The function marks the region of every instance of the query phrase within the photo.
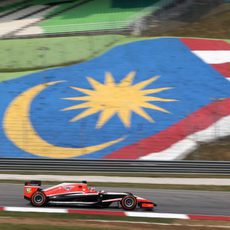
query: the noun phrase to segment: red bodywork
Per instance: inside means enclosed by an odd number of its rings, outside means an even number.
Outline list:
[[[63,183],[61,184],[47,188],[42,190],[45,195],[48,196],[57,195],[67,193],[79,192],[88,193],[93,193],[98,194],[98,193],[95,189],[89,188],[87,184],[83,183]],[[37,191],[40,187],[41,186],[27,184],[27,185],[24,186],[24,196],[28,198],[31,198],[32,194]]]
[[[30,199],[33,194],[41,187],[39,186],[33,186],[27,185],[29,186],[25,186],[24,189],[24,197]]]

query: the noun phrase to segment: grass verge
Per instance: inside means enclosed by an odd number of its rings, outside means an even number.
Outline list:
[[[97,36],[80,36],[66,37],[46,38],[24,39],[0,40],[0,57],[1,61],[0,66],[0,72],[18,72],[35,70],[66,65],[80,62],[89,59],[98,55],[114,45],[121,42],[127,38],[121,35],[99,35]]]
[[[224,221],[219,222],[215,221],[209,221],[203,220],[198,222],[191,220],[182,220],[182,221],[175,219],[152,218],[124,217],[113,216],[91,215],[69,214],[27,213],[5,212],[0,212],[0,229],[9,230],[28,230],[26,229],[35,230],[75,230],[82,229],[86,230],[105,229],[134,230],[138,230],[144,228],[147,230],[153,229],[162,230],[168,229],[171,230],[186,230],[203,229],[201,230],[210,229],[220,229],[219,227],[221,226],[226,229],[229,224],[228,222]]]
[[[0,212],[0,217],[11,217],[20,218],[24,217],[38,219],[36,220],[41,220],[45,218],[48,219],[56,219],[60,220],[64,219],[71,220],[79,219],[86,220],[90,219],[91,220],[98,220],[105,219],[103,220],[132,221],[138,221],[153,222],[160,223],[158,222],[165,223],[171,223],[173,219],[161,218],[148,218],[132,217],[120,216],[104,215],[76,214],[64,214],[44,213],[22,212],[24,213],[18,212]]]
[[[0,70],[0,82],[2,81],[9,80],[20,77],[30,74],[37,72],[39,71],[37,70],[33,70],[35,71],[29,71],[13,72],[1,72]]]
[[[15,229],[23,230],[28,229],[35,230],[46,230],[61,229],[65,230],[80,229],[99,229],[97,230],[106,229],[140,229],[140,228],[144,221],[149,230],[153,226],[148,224],[156,223],[154,224],[160,223],[169,224],[173,222],[173,219],[148,218],[124,217],[115,216],[97,215],[65,214],[33,213],[1,212],[0,215],[0,229],[14,230]],[[135,227],[139,226],[139,228]]]

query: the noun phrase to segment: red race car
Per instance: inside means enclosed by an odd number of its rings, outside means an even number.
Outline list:
[[[100,207],[104,208],[109,207],[112,203],[117,202],[123,209],[128,210],[134,210],[138,206],[141,208],[148,210],[152,210],[156,205],[156,204],[149,200],[139,197],[128,192],[113,192],[97,191],[93,188],[88,186],[86,181],[82,181],[81,183],[62,183],[55,186],[50,187],[46,188],[41,188],[41,181],[31,181],[25,183],[24,190],[24,198],[30,201],[32,205],[37,207],[46,206],[50,204],[61,205],[84,205],[96,207]]]

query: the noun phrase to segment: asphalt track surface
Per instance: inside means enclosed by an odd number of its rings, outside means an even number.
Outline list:
[[[131,192],[134,194],[151,200],[158,204],[158,208],[157,206],[154,212],[165,213],[197,214],[212,215],[230,215],[230,192],[203,191],[185,190],[175,190],[149,189],[123,188],[101,187],[96,187],[97,190],[101,190],[119,192]],[[30,207],[29,202],[23,199],[23,184],[0,184],[0,206],[26,207]],[[119,210],[116,205],[115,207],[108,207],[109,210],[117,211]],[[69,206],[67,207],[73,208],[73,206]],[[58,206],[63,208],[65,206]],[[75,209],[79,207],[74,206]],[[89,209],[87,206],[85,209]],[[138,208],[137,211],[141,211]]]

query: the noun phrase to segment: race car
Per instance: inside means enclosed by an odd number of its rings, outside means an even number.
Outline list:
[[[133,194],[129,192],[114,192],[96,191],[96,189],[88,186],[86,180],[79,183],[62,183],[52,187],[44,188],[41,187],[41,181],[31,181],[25,182],[24,191],[24,198],[30,201],[31,205],[38,207],[46,206],[51,205],[79,205],[96,207],[105,208],[109,207],[113,203],[117,203],[119,207],[121,206],[125,210],[134,210],[138,206],[143,209],[148,210],[153,210],[156,205],[150,200],[142,198]]]

